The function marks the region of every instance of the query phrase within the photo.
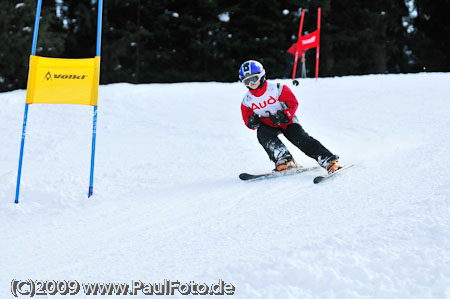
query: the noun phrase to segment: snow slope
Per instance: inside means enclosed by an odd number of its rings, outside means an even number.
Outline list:
[[[162,282],[166,279],[211,284],[223,280],[236,286],[233,298],[450,298],[450,73],[428,73],[406,75],[378,75],[302,80],[299,87],[292,87],[300,102],[297,114],[305,130],[342,158],[341,163],[356,163],[354,168],[323,184],[315,185],[311,182],[322,170],[290,177],[256,182],[243,182],[238,179],[239,172],[259,172],[271,170],[273,166],[258,143],[254,132],[244,127],[240,112],[240,102],[246,90],[240,83],[193,83],[136,85],[116,84],[100,87],[94,196],[87,200],[92,129],[92,108],[85,106],[35,104],[30,106],[19,205],[13,204],[25,97],[23,90],[0,94],[0,298],[11,298],[11,279],[76,280],[80,282]],[[298,163],[312,167],[315,162],[287,143]],[[81,291],[75,298],[85,297]]]

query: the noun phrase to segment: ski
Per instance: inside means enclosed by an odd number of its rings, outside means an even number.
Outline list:
[[[304,167],[298,166],[300,167],[293,168],[289,170],[281,172],[273,172],[258,174],[241,173],[239,176],[240,179],[246,181],[251,180],[262,179],[266,179],[280,177],[282,176],[293,175],[308,171],[313,170],[320,168],[319,166],[309,167]]]
[[[314,184],[317,184],[332,177],[337,174],[338,174],[344,170],[353,166],[353,164],[349,164],[341,167],[339,169],[332,173],[327,175],[322,176],[318,176],[313,179]]]

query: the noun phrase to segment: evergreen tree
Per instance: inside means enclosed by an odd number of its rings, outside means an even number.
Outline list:
[[[403,25],[403,18],[408,16],[408,10],[403,0],[390,1],[386,0],[373,2],[341,0],[343,1],[324,1],[324,13],[321,42],[324,50],[322,54],[326,61],[326,75],[341,75],[398,72],[403,71],[407,65],[407,58],[404,47],[406,42],[406,29]]]
[[[151,56],[151,64],[155,67],[150,76],[160,82],[165,76],[169,82],[180,81],[203,81],[214,80],[213,72],[217,72],[215,64],[215,56],[217,52],[217,45],[215,39],[219,22],[217,15],[217,2],[212,0],[173,1],[168,2],[162,14],[164,17],[154,24],[157,28],[165,28],[155,34],[155,39],[149,49],[155,49],[159,57]],[[158,46],[160,40],[163,44]]]
[[[149,9],[151,3],[139,0],[131,0],[125,1],[116,0],[105,3],[103,15],[102,65],[102,73],[101,78],[102,82],[125,82],[140,83],[145,82],[145,65],[143,64],[144,58],[148,53],[148,49],[146,49],[146,41],[151,36],[151,32],[143,26],[144,19],[151,19],[155,17],[149,14]]]
[[[0,49],[0,91],[6,91],[21,88],[25,88],[27,83],[29,58],[31,51],[36,8],[36,3],[32,0],[25,0],[21,1],[0,1],[0,8]],[[63,50],[63,37],[61,33],[58,33],[58,20],[56,14],[56,4],[52,1],[46,1],[42,7],[36,55],[54,57],[60,54]]]
[[[433,1],[429,0],[414,0],[417,12],[417,16],[413,22],[414,30],[412,37],[411,49],[415,58],[416,69],[420,71],[450,71],[450,38],[450,22],[448,17],[448,13],[450,9],[450,0]]]
[[[90,0],[63,0],[61,6],[62,31],[66,34],[64,58],[90,58],[95,56],[97,22],[97,5]]]
[[[266,0],[254,1],[250,0],[236,1],[228,1],[224,0],[219,2],[221,5],[221,11],[226,12],[229,17],[229,21],[223,23],[220,29],[221,35],[219,50],[222,50],[225,61],[223,70],[227,72],[221,77],[234,82],[237,78],[237,74],[240,64],[249,59],[254,59],[260,61],[264,65],[268,72],[268,77],[275,78],[281,78],[285,74],[286,64],[286,51],[297,39],[299,20],[298,10],[302,5],[297,1],[286,1]]]

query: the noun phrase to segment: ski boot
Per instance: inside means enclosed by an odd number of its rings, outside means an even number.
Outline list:
[[[341,168],[339,164],[337,159],[333,159],[333,160],[329,162],[327,166],[325,167],[329,175],[330,174],[334,172],[340,168]]]
[[[274,172],[281,172],[289,170],[293,168],[297,167],[297,166],[293,158],[285,158],[287,159],[283,159],[277,162],[275,166]]]

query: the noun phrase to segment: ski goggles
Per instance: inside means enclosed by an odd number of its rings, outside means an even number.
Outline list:
[[[242,78],[241,80],[245,86],[249,86],[251,83],[255,84],[266,74],[264,73],[256,73],[258,74],[254,74],[247,77]]]

